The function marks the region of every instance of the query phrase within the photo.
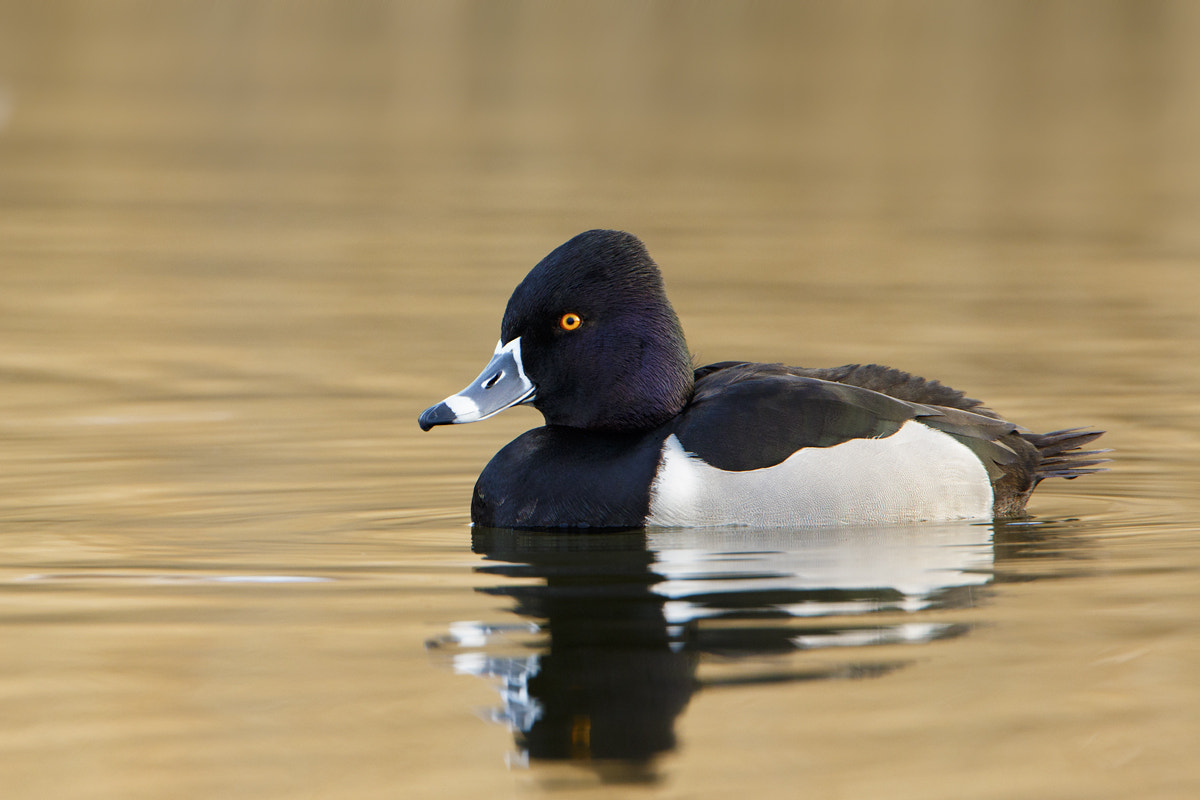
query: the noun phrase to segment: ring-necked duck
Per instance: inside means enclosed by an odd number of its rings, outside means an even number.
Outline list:
[[[875,364],[813,369],[774,364],[723,362],[694,369],[678,318],[666,297],[658,268],[639,239],[622,231],[592,230],[572,238],[537,264],[510,297],[493,357],[473,384],[420,414],[420,428],[483,420],[511,406],[528,403],[543,413],[547,425],[525,432],[495,455],[476,482],[471,511],[474,524],[515,528],[744,525],[803,526],[978,519],[1021,514],[1034,487],[1046,477],[1073,478],[1096,470],[1098,451],[1079,450],[1103,432],[1079,428],[1036,435],[1002,419],[976,401],[942,384]]]

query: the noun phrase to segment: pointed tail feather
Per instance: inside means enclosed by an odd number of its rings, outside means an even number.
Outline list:
[[[1036,447],[1042,457],[1036,469],[1036,480],[1052,477],[1072,479],[1081,475],[1105,471],[1107,467],[1097,466],[1106,463],[1111,459],[1096,457],[1112,451],[1107,449],[1085,450],[1078,449],[1100,437],[1105,432],[1086,428],[1072,428],[1041,434],[1024,433],[1020,435]]]

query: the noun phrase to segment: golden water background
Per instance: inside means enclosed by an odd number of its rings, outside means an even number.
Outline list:
[[[738,357],[816,366],[876,361],[943,380],[1035,430],[1096,424],[1116,451],[1111,473],[1041,488],[1030,509],[1042,519],[1079,520],[1071,548],[1049,543],[979,608],[950,615],[979,627],[963,639],[926,645],[909,668],[877,680],[766,685],[697,694],[678,723],[679,748],[662,759],[656,784],[621,791],[658,797],[1189,798],[1200,795],[1200,497],[1200,5],[1184,2],[518,3],[0,2],[0,793],[6,798],[329,798],[601,795],[593,783],[549,765],[506,768],[512,735],[473,714],[495,700],[489,683],[437,667],[423,646],[460,620],[505,620],[505,603],[480,593],[467,523],[470,486],[493,451],[540,418],[524,408],[480,424],[420,433],[416,413],[470,381],[491,352],[510,288],[551,248],[587,227],[627,228],[648,242],[700,363]]]

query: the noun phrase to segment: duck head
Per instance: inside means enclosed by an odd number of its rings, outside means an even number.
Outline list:
[[[424,431],[437,425],[479,421],[515,405],[530,403],[543,414],[546,424],[602,431],[636,431],[654,428],[677,415],[690,399],[693,388],[693,368],[679,321],[666,296],[659,271],[639,238],[621,231],[593,230],[574,237],[541,260],[515,289],[503,316],[500,339],[490,361],[474,383],[420,414],[419,423]]]

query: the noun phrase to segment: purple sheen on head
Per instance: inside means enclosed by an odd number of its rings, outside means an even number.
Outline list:
[[[502,342],[521,336],[526,371],[537,387],[536,405],[549,424],[599,430],[648,430],[676,416],[691,397],[694,371],[679,321],[666,296],[659,270],[638,238],[620,231],[592,230],[579,235],[554,250],[535,266],[512,294],[502,322]],[[566,311],[580,314],[584,323],[575,331],[562,331],[556,323]]]

